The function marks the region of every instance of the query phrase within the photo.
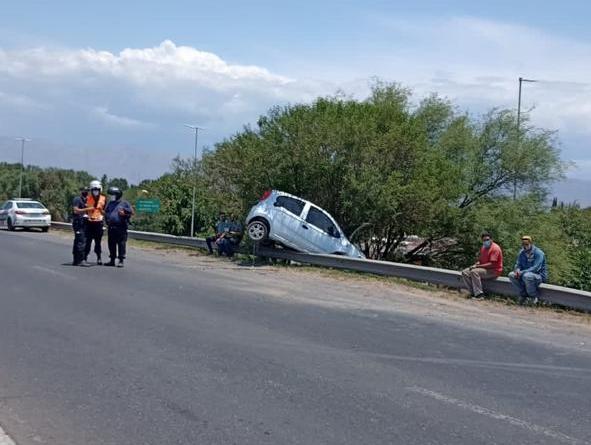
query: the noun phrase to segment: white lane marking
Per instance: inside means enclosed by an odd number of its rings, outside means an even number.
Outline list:
[[[527,369],[531,371],[540,371],[556,373],[557,372],[571,372],[587,374],[591,377],[591,369],[587,368],[573,367],[528,363],[518,363],[502,362],[465,359],[439,358],[406,356],[386,354],[371,354],[372,356],[380,358],[396,360],[435,364],[452,365],[461,365],[499,369],[508,368]]]
[[[440,393],[416,386],[405,388],[410,391],[424,396],[468,410],[478,414],[498,420],[504,421],[510,424],[536,433],[541,434],[561,442],[573,445],[589,445],[589,442],[571,437],[563,433],[517,418],[465,401],[454,398]]]
[[[0,445],[16,445],[14,441],[6,434],[2,428],[1,426],[0,429]]]
[[[46,267],[35,265],[32,268],[42,272],[48,273],[55,276],[68,279],[71,280],[75,278],[71,276],[61,272]]]

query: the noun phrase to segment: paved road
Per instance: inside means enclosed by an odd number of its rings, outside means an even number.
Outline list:
[[[69,260],[67,241],[54,236],[35,233],[0,233],[0,424],[19,445],[46,443],[60,445],[157,444],[591,444],[591,353],[454,325],[446,322],[394,312],[340,310],[306,303],[289,302],[272,297],[279,275],[259,274],[255,277],[267,293],[252,287],[254,273],[248,270],[235,274],[221,261],[219,269],[192,269],[178,263],[164,263],[161,255],[134,252],[126,270],[94,267],[85,269],[62,265]]]

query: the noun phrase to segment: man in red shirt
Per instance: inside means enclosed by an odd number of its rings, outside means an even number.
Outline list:
[[[482,286],[482,280],[490,280],[495,279],[503,273],[503,256],[502,251],[498,244],[494,243],[489,233],[484,231],[481,236],[483,244],[480,250],[478,261],[473,265],[462,271],[462,277],[464,282],[472,297],[477,298],[482,298],[484,294]]]

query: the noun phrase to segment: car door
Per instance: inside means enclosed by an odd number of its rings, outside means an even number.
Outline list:
[[[327,213],[314,205],[310,205],[305,217],[306,225],[308,228],[308,240],[312,245],[315,252],[330,253],[328,254],[342,252],[342,235],[337,225]]]
[[[302,217],[306,203],[305,201],[293,197],[282,195],[278,195],[273,205],[274,209],[271,221],[271,236],[275,239],[290,247],[300,250],[309,250],[303,246],[300,237],[301,227],[305,222]]]

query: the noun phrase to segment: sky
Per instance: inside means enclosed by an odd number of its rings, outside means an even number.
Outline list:
[[[360,99],[366,98],[373,78],[396,82],[412,89],[416,101],[436,91],[476,117],[493,108],[517,108],[518,76],[540,80],[524,85],[522,106],[536,126],[556,131],[563,158],[574,163],[567,175],[576,179],[591,179],[591,26],[591,1],[414,1],[241,1],[210,2],[175,0],[164,2],[103,0],[99,2],[23,0],[3,3],[0,18],[0,161],[19,162],[19,135],[32,139],[26,146],[25,163],[85,169],[97,175],[124,176],[134,182],[164,173],[175,155],[191,156],[195,137],[184,123],[201,125],[199,146],[206,149],[237,132],[275,105],[309,101],[341,91]]]

